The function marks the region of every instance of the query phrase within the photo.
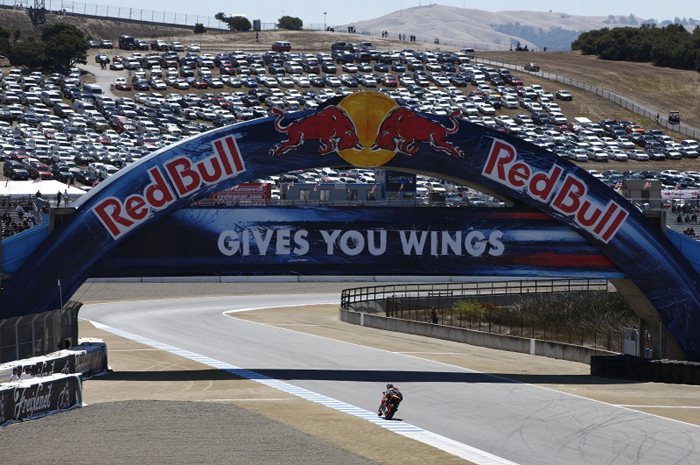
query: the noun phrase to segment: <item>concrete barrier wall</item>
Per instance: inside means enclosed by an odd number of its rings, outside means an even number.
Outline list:
[[[618,355],[612,352],[568,344],[512,336],[492,334],[468,329],[402,319],[389,318],[382,315],[361,313],[340,308],[340,320],[353,324],[391,331],[424,336],[470,344],[477,346],[554,358],[590,364],[591,356],[598,355]]]

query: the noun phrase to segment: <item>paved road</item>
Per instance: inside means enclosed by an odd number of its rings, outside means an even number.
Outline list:
[[[538,387],[404,354],[376,349],[224,316],[222,312],[249,308],[337,302],[338,294],[301,295],[244,296],[113,303],[85,306],[81,312],[82,317],[254,371],[368,410],[375,410],[382,385],[389,380],[398,384],[407,398],[397,416],[419,427],[522,465],[599,464],[623,464],[700,463],[700,427]]]

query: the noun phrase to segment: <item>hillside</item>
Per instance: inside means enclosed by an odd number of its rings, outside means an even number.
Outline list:
[[[608,16],[578,16],[555,12],[511,11],[495,12],[438,5],[429,5],[404,9],[375,19],[359,22],[354,24],[358,33],[377,35],[384,31],[389,31],[389,37],[396,38],[398,34],[417,35],[419,41],[433,42],[434,38],[440,38],[442,44],[491,50],[507,50],[519,41],[530,48],[543,49],[545,46],[552,50],[570,50],[570,44],[582,32],[605,27],[614,27],[628,24],[637,25],[642,23],[644,19],[622,16],[611,17],[615,22],[611,23]]]

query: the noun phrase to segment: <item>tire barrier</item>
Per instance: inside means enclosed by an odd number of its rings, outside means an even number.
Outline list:
[[[0,426],[5,426],[16,422],[39,418],[54,413],[82,406],[82,377],[77,374],[54,374],[49,376],[8,383],[0,385]]]
[[[597,355],[590,358],[591,375],[607,378],[647,382],[659,382],[673,384],[679,384],[700,385],[700,363],[672,360],[654,360],[627,355],[613,356],[603,356]]]

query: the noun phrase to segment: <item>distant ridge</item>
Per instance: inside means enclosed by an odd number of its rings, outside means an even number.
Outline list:
[[[520,42],[523,46],[527,44],[529,49],[540,50],[546,47],[551,50],[570,50],[571,43],[583,32],[606,27],[639,26],[645,20],[632,16],[580,16],[554,12],[514,11],[495,12],[438,5],[428,5],[399,10],[375,19],[353,23],[358,33],[378,36],[383,31],[388,31],[389,38],[396,39],[399,34],[409,36],[416,35],[419,42],[434,43],[434,39],[438,37],[443,45],[470,47],[485,50],[506,50]]]

